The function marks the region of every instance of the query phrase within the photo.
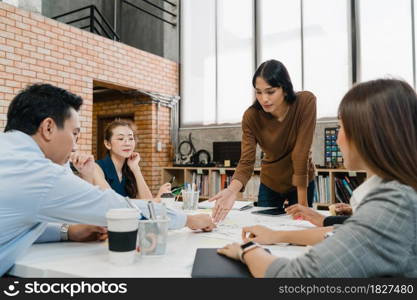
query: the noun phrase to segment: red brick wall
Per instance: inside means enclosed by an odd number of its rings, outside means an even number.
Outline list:
[[[84,103],[81,112],[82,135],[80,141],[80,151],[92,152],[93,102],[93,80],[106,82],[117,85],[129,87],[140,90],[151,91],[169,95],[178,95],[179,90],[178,81],[178,67],[176,63],[157,56],[50,19],[35,13],[25,11],[4,3],[0,1],[0,131],[5,127],[7,107],[16,93],[27,85],[36,82],[50,83],[69,90],[83,97]],[[166,148],[161,152],[151,151],[145,155],[147,161],[143,168],[147,181],[153,190],[159,182],[159,166],[165,165],[167,154]],[[143,108],[143,116],[138,112],[138,119],[148,123],[151,134],[143,139],[144,149],[152,149],[156,140],[156,123],[155,108],[152,104]],[[169,122],[169,111],[165,109],[164,122]],[[168,131],[161,131],[162,135],[169,135]]]

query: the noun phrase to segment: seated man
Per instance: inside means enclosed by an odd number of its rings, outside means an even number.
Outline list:
[[[60,226],[48,226],[48,223],[80,223],[106,226],[105,214],[109,209],[129,207],[127,201],[111,189],[103,190],[74,175],[65,165],[75,147],[80,130],[80,123],[78,111],[83,101],[80,97],[54,86],[47,84],[31,85],[18,94],[9,105],[5,133],[0,133],[0,228],[0,276],[7,272],[19,257],[35,242],[44,235],[45,229],[56,231]],[[211,230],[214,226],[209,215],[204,214],[188,216],[178,211],[168,210],[171,229],[187,226],[192,229]],[[145,201],[136,200],[135,204],[141,209],[143,217],[148,217]],[[162,207],[158,204],[154,204],[157,211]]]

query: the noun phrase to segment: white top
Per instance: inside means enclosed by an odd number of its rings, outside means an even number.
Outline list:
[[[352,208],[352,209],[353,214],[360,203],[366,196],[370,192],[376,188],[382,183],[382,179],[379,177],[375,175],[372,176],[366,180],[354,190],[350,199],[350,204]]]

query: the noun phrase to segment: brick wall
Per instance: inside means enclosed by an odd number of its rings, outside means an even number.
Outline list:
[[[169,95],[178,95],[178,64],[160,57],[47,18],[35,13],[22,10],[4,3],[0,1],[0,130],[4,129],[8,105],[16,93],[27,85],[36,82],[50,83],[66,89],[83,97],[84,103],[80,114],[82,126],[80,144],[80,150],[87,152],[92,152],[93,104],[93,81],[99,81],[140,90],[151,91]],[[159,183],[159,166],[165,165],[167,154],[167,147],[161,152],[152,151],[145,153],[143,171],[150,186],[154,191]],[[156,109],[154,105],[148,105],[138,109],[138,122],[142,121],[149,127],[147,135],[143,140],[143,149],[152,149],[156,140]],[[169,111],[164,108],[163,118],[165,123],[169,121]],[[162,136],[169,135],[169,131],[161,131]],[[140,109],[144,110],[141,116]]]

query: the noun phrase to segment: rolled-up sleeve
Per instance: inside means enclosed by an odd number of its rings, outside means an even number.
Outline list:
[[[298,128],[296,143],[291,155],[293,166],[294,173],[292,179],[292,184],[297,187],[307,187],[308,183],[308,161],[314,135],[316,122],[316,97],[311,93],[309,97],[305,101],[307,103],[303,104],[302,113],[299,120],[300,124]]]
[[[254,170],[254,166],[256,158],[256,146],[257,144],[256,139],[249,124],[248,116],[248,112],[246,112],[243,117],[242,122],[242,132],[241,153],[241,157],[235,172],[231,180],[236,180],[240,181],[244,188],[251,177]]]

